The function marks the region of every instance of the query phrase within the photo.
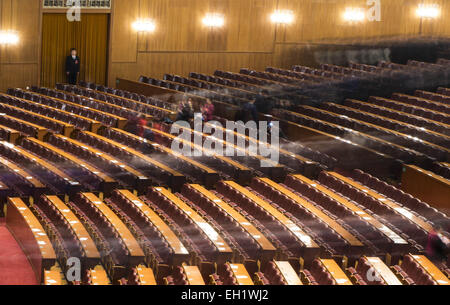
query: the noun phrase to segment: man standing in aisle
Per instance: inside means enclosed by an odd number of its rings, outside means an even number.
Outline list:
[[[66,71],[68,83],[72,85],[76,85],[77,83],[77,79],[80,72],[80,60],[78,56],[77,55],[77,51],[74,47],[71,50],[71,55],[67,57],[66,62]]]

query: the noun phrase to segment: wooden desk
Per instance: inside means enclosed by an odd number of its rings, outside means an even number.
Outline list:
[[[44,285],[53,286],[63,285],[63,284],[60,271],[45,270],[44,273]]]
[[[335,280],[337,285],[352,285],[351,281],[350,280],[346,275],[345,273],[338,265],[333,259],[320,259],[321,262],[326,269],[331,275],[334,280]]]
[[[44,278],[44,270],[49,269],[56,263],[56,255],[51,243],[44,229],[36,217],[23,201],[19,198],[13,198],[9,197],[7,204],[6,225],[20,245],[22,249],[27,256],[35,273],[38,283],[42,283]]]
[[[157,285],[154,273],[152,269],[150,268],[146,268],[145,266],[141,265],[139,265],[136,269],[138,280],[140,285]]]
[[[213,203],[230,216],[250,235],[261,248],[263,256],[266,260],[270,260],[275,256],[276,248],[272,244],[257,228],[252,225],[250,221],[228,204],[203,187],[197,184],[192,184],[191,187],[201,194],[205,196]]]
[[[0,165],[4,166],[6,168],[10,171],[19,176],[25,181],[31,185],[35,190],[39,190],[39,189],[43,190],[47,187],[39,180],[33,176],[33,175],[22,169],[17,165],[7,160],[2,157],[0,157]]]
[[[210,135],[203,133],[193,129],[187,128],[183,126],[174,124],[176,125],[175,126],[179,127],[180,131],[184,130],[189,133],[193,135],[197,135],[202,137],[202,140],[206,140],[206,139],[211,137]],[[223,143],[224,147],[228,146],[232,148],[237,151],[241,152],[247,156],[249,156],[249,154],[248,150],[235,145],[232,143],[224,141],[221,138],[219,142]],[[267,165],[271,165],[271,167],[276,167],[280,168],[284,167],[278,164],[278,163],[271,160],[263,157],[258,154],[254,156],[251,157],[253,157],[267,164]]]
[[[82,246],[86,258],[91,259],[99,263],[101,257],[94,242],[89,234],[86,229],[77,217],[64,202],[59,199],[59,197],[46,195],[45,197],[49,203],[56,207],[59,212],[66,220],[70,225],[75,233]]]
[[[254,285],[254,284],[248,272],[243,264],[229,264],[234,275],[239,285]]]
[[[433,130],[421,127],[401,121],[396,120],[392,118],[381,116],[383,115],[378,115],[374,113],[363,111],[359,109],[337,104],[332,103],[332,105],[342,109],[353,111],[367,115],[372,117],[390,121],[403,126],[407,126],[409,128],[420,129],[426,132],[443,138],[447,140],[450,140],[450,136],[449,136],[445,134],[434,131]],[[352,100],[354,102],[358,102],[360,101]],[[381,108],[385,108],[380,106],[379,106]],[[408,115],[410,114],[405,114]]]
[[[405,107],[427,111],[427,112],[432,113],[437,115],[448,116],[448,114],[441,112],[433,110],[426,108],[421,107],[409,104],[399,101],[385,98],[377,97],[375,98],[380,99],[391,104],[394,104],[401,105]],[[392,109],[394,108],[389,108]]]
[[[364,221],[370,224],[383,234],[390,239],[393,243],[398,244],[408,245],[408,242],[386,226],[373,217],[367,213],[362,209],[355,204],[349,201],[348,200],[320,184],[300,175],[294,175],[293,177],[300,180],[323,193],[338,202],[342,205],[346,207],[359,217]]]
[[[450,180],[444,178],[431,172],[413,165],[405,165],[403,168],[403,172],[401,180],[401,189],[406,192],[423,201],[438,209],[441,209],[449,213],[450,209]]]
[[[244,196],[251,200],[256,204],[273,216],[279,222],[284,226],[307,248],[319,249],[319,245],[307,234],[291,220],[286,216],[271,205],[245,188],[232,181],[226,181],[225,183]]]
[[[51,172],[56,176],[62,181],[63,181],[72,187],[78,187],[81,185],[76,181],[60,170],[51,164],[46,161],[27,151],[18,146],[16,146],[7,142],[0,141],[0,145],[4,146],[8,149],[15,151],[23,156],[29,160],[29,161],[37,164]]]
[[[45,142],[43,142],[33,138],[28,138],[29,141],[46,148],[51,151],[59,155],[69,161],[85,169],[97,177],[103,184],[102,189],[108,189],[111,185],[116,184],[115,180],[98,169],[83,161],[77,157],[58,148]]]
[[[17,139],[21,136],[21,133],[18,131],[13,129],[6,126],[0,125],[0,129],[5,130],[3,131],[7,132],[8,136],[6,140],[11,143],[16,144]],[[4,115],[5,114],[0,114],[0,115]]]
[[[231,134],[235,137],[239,138],[243,138],[246,142],[251,143],[249,142],[254,143],[258,147],[263,145],[267,145],[267,143],[259,141],[259,140],[237,132],[237,131],[224,128],[220,126],[217,126],[207,122],[204,126],[208,126],[213,129],[217,129],[221,130],[224,134]],[[303,163],[309,164],[316,163],[316,162],[304,157],[286,150],[280,147],[279,149],[279,153],[286,155],[299,161]]]
[[[54,100],[67,105],[70,105],[79,109],[91,111],[100,115],[111,118],[115,121],[116,121],[116,126],[113,127],[124,128],[128,121],[127,119],[116,115],[112,114],[99,110],[85,106],[81,106],[78,104],[68,101],[57,98],[56,97],[48,96],[38,93],[32,91],[24,90],[22,91],[26,92],[43,97]],[[58,109],[60,108],[55,108]]]
[[[113,146],[129,153],[140,159],[149,163],[174,176],[184,177],[182,174],[159,162],[133,149],[132,148],[121,144],[108,138],[101,136],[91,132],[84,131],[84,133],[100,140],[108,143]]]
[[[74,125],[65,122],[57,119],[52,118],[52,117],[39,114],[32,111],[27,110],[8,103],[7,101],[6,104],[7,106],[20,111],[36,117],[39,117],[43,119],[48,121],[53,122],[63,127],[63,135],[70,136],[74,129]],[[25,103],[36,106],[40,108],[53,110],[54,111],[58,109],[56,109],[39,103],[8,95],[0,93],[0,96],[4,96],[8,98],[13,98],[18,99]],[[73,114],[59,109],[57,110],[60,112],[72,116],[77,116]],[[95,121],[91,120],[95,126],[94,122],[100,125],[100,123]],[[79,116],[81,118],[86,119],[86,118]]]
[[[153,116],[152,115],[144,114],[138,111],[111,103],[106,101],[99,100],[85,95],[81,95],[73,93],[73,92],[55,89],[53,89],[57,92],[59,92],[67,95],[79,97],[89,104],[98,104],[106,106],[104,107],[112,108],[118,111],[118,113],[122,112],[125,108],[128,112],[132,112],[136,118],[137,116],[143,115],[145,116],[147,120],[153,120]],[[122,124],[123,120],[122,122],[121,120],[121,126],[116,128],[122,128],[127,124],[123,125]],[[86,105],[74,103],[81,106],[86,106]],[[93,89],[85,88],[88,90],[92,90]],[[115,113],[111,112],[109,113],[113,114]],[[102,94],[107,94],[102,92]]]
[[[434,105],[447,108],[447,110],[450,110],[450,106],[447,104],[446,104],[432,100],[422,97],[417,96],[413,96],[405,94],[399,93],[394,93],[393,96],[393,98],[407,98],[408,100],[415,99],[419,100],[423,102],[430,103]],[[430,110],[430,108],[419,106],[417,106],[428,110]],[[415,104],[410,104],[413,105]],[[449,114],[450,114],[450,113],[446,113]]]
[[[298,275],[292,267],[290,263],[286,261],[274,261],[275,264],[280,272],[287,283],[289,285],[303,285]]]
[[[330,126],[339,128],[349,134],[349,135],[353,135],[357,137],[363,138],[367,138],[373,141],[379,142],[396,148],[408,151],[415,154],[422,154],[408,148],[383,139],[369,134],[352,129],[333,123],[320,119],[295,112],[286,110],[282,110],[285,112],[293,116],[306,119],[311,119],[315,121],[323,123]],[[365,140],[359,140],[364,144]],[[336,116],[335,112],[330,114]],[[310,109],[316,109],[315,107]]]
[[[90,269],[90,273],[92,284],[93,285],[111,285],[111,283],[107,274],[105,270],[101,267],[97,266],[95,269],[91,270]]]
[[[222,156],[217,154],[213,151],[203,148],[203,146],[197,145],[190,141],[187,141],[181,138],[179,138],[173,135],[160,130],[148,127],[145,127],[148,129],[154,133],[154,134],[158,134],[170,139],[172,141],[177,140],[181,143],[185,145],[189,145],[193,151],[195,149],[201,151],[205,154],[209,154],[213,157],[221,160],[235,167],[240,170],[247,171],[251,170],[249,168],[227,157]]]
[[[392,169],[396,163],[396,159],[388,155],[339,137],[296,123],[290,121],[279,116],[269,116],[265,115],[261,119],[267,120],[280,121],[280,126],[291,141],[299,141],[306,144],[307,147],[319,151],[326,151],[332,156],[340,161],[340,166],[345,169],[352,170],[355,168],[359,168],[369,173],[383,176],[392,175]],[[333,151],[328,149],[333,146]]]
[[[42,140],[49,131],[48,129],[40,125],[35,124],[25,120],[20,119],[10,115],[8,115],[4,113],[0,113],[0,123],[3,117],[4,118],[15,122],[19,124],[25,125],[29,128],[31,128],[34,130],[34,134],[28,136],[34,136],[37,138]],[[20,109],[21,112],[25,112],[29,114],[31,114],[31,112],[27,112],[27,111],[7,104],[3,104],[2,107],[5,107],[15,109]],[[15,139],[16,141],[19,135],[15,133]],[[11,137],[7,140],[12,143],[16,143],[15,142],[10,141]],[[37,115],[34,112],[33,115]]]
[[[145,103],[131,99],[124,97],[96,90],[88,88],[84,88],[86,89],[101,94],[128,101],[137,105],[139,105],[139,107],[154,109],[163,112],[165,112],[173,121],[176,117],[176,112],[173,111],[168,109],[163,108],[150,104]]]
[[[411,138],[411,136],[407,134],[401,133],[395,130],[390,129],[377,125],[350,117],[325,110],[308,106],[301,106],[307,109],[314,110],[331,115],[339,117],[344,117],[351,121],[371,127],[379,130],[388,133],[407,139],[413,142],[419,142],[428,146],[445,151],[448,154],[450,154],[450,149],[421,139]],[[395,142],[391,142],[397,146],[398,146]],[[403,146],[409,150],[410,150],[407,146]],[[377,139],[383,139],[376,136]]]
[[[377,200],[381,203],[391,208],[392,210],[410,220],[427,232],[428,232],[432,229],[432,225],[422,219],[401,206],[401,205],[388,199],[388,198],[376,192],[353,180],[334,172],[329,172],[329,174],[342,181],[354,187]]]
[[[378,257],[367,257],[367,261],[376,272],[378,276],[380,276],[384,281],[387,285],[402,285],[402,283],[386,264]]]
[[[333,230],[338,234],[352,246],[364,247],[363,243],[357,239],[354,235],[349,232],[339,224],[339,223],[332,219],[322,211],[309,202],[300,197],[289,190],[276,183],[269,179],[265,178],[259,179],[273,188],[279,191],[294,201],[299,204],[324,222]]]
[[[95,155],[95,156],[104,160],[108,163],[114,164],[114,166],[120,167],[120,169],[134,177],[136,187],[143,188],[139,186],[143,185],[147,186],[150,184],[143,181],[147,181],[150,182],[148,177],[144,174],[137,170],[124,163],[112,156],[104,152],[80,142],[70,138],[59,135],[53,135],[57,138],[61,139]]]
[[[450,285],[450,280],[426,257],[423,255],[411,255],[411,256],[414,260],[416,262],[432,277],[432,279],[438,283],[438,285]]]
[[[120,194],[127,198],[128,202],[138,208],[146,217],[160,232],[169,245],[169,247],[173,250],[174,260],[174,265],[180,264],[188,259],[189,255],[188,251],[182,242],[167,224],[147,205],[136,196],[127,190],[119,190]]]
[[[174,103],[181,99],[185,96],[191,97],[194,101],[194,105],[195,109],[200,109],[200,105],[206,101],[205,97],[183,92],[173,90],[144,83],[135,81],[118,78],[116,81],[116,88],[129,91],[148,96],[156,96],[161,100]],[[216,113],[221,113],[222,116],[231,120],[234,120],[235,115],[238,110],[237,106],[229,104],[215,100],[213,100],[213,105],[214,103]]]
[[[173,143],[176,139],[181,144],[190,146],[191,151],[197,150],[202,152],[203,156],[210,156],[218,160],[211,161],[215,164],[219,165],[221,161],[225,163],[229,166],[233,168],[237,171],[234,178],[239,182],[243,184],[248,182],[251,178],[251,169],[238,162],[235,161],[228,157],[219,155],[214,152],[214,151],[203,148],[203,146],[197,145],[190,141],[187,141],[183,139],[157,129],[145,127],[156,135],[159,135],[168,139]],[[138,137],[129,133],[130,136]],[[146,141],[144,138],[142,141]],[[115,129],[113,130],[120,131]]]
[[[205,285],[205,283],[198,267],[199,266],[187,266],[183,265],[183,269],[185,274],[186,274],[189,285]]]
[[[425,121],[435,124],[441,125],[446,128],[450,128],[450,125],[427,118],[426,118],[412,114],[396,110],[379,105],[371,103],[361,101],[357,100],[349,99],[350,102],[355,103],[362,105],[371,106],[385,111],[394,112],[402,115],[409,116]],[[384,98],[379,98],[382,99]]]
[[[171,155],[187,163],[190,163],[191,165],[200,169],[209,175],[212,174],[216,174],[218,173],[214,170],[192,159],[187,157],[180,153],[176,152],[171,149],[159,144],[154,142],[148,141],[154,148],[166,153],[166,154]]]
[[[129,252],[132,259],[131,265],[135,264],[135,260],[137,262],[143,261],[144,254],[138,243],[132,234],[125,225],[119,218],[105,203],[92,193],[82,193],[81,195],[94,205],[108,220],[115,229],[123,241]]]
[[[233,251],[231,248],[215,229],[207,222],[196,212],[184,202],[172,193],[166,189],[160,187],[156,187],[155,190],[168,199],[185,213],[204,233],[216,247],[216,248],[219,253],[219,258],[224,261],[232,257],[231,256]]]

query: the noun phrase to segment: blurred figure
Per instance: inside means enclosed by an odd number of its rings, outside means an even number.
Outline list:
[[[439,263],[446,262],[449,250],[449,239],[445,235],[441,224],[436,224],[433,228],[428,235],[428,240],[426,249],[426,253],[429,258],[433,261]]]
[[[140,137],[144,137],[145,133],[145,127],[147,126],[148,122],[145,116],[143,115],[142,114],[139,118],[137,125],[137,135]]]
[[[178,107],[178,112],[177,116],[176,121],[188,121],[192,119],[194,115],[194,111],[191,98],[187,99],[189,100],[184,99],[181,101]]]
[[[215,108],[210,99],[206,99],[206,103],[202,106],[201,110],[203,118],[204,121],[207,122],[212,120],[213,118]]]
[[[273,107],[274,109],[275,102],[273,98],[269,96],[267,91],[263,91],[264,96],[262,95],[258,96],[255,101],[254,104],[255,107],[258,112],[267,114],[271,114]]]
[[[254,105],[255,101],[256,100],[252,100],[242,105],[240,110],[236,113],[235,121],[242,121],[246,123],[252,120],[256,122],[258,122],[258,112],[256,106]]]
[[[127,131],[133,134],[137,134],[137,129],[139,118],[138,116],[130,115],[129,119],[128,117]]]

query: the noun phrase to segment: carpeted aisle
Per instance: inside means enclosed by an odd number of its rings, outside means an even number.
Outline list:
[[[4,218],[0,218],[0,285],[38,285],[34,273],[29,262],[19,245],[6,227]]]

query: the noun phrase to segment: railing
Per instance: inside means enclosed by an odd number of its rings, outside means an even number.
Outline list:
[[[111,7],[111,0],[81,0],[77,1],[75,0],[71,1],[63,0],[43,0],[43,7],[46,8],[68,8],[77,5],[78,3],[80,4],[80,8],[91,8],[110,9]]]

